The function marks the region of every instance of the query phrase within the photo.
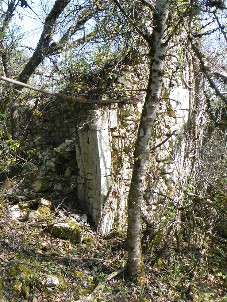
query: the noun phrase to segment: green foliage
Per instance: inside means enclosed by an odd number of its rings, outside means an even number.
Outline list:
[[[17,162],[18,158],[17,156],[18,152],[17,151],[20,145],[19,141],[15,140],[14,140],[11,138],[7,139],[0,142],[0,172],[8,172],[11,165]]]
[[[23,163],[32,158],[33,159],[35,158],[37,154],[37,150],[33,148],[30,147],[29,142],[25,140],[24,139],[23,143],[21,139],[14,139],[8,129],[7,125],[9,121],[9,116],[6,115],[6,113],[0,113],[0,173],[3,172],[3,173],[11,171],[11,167],[15,167],[15,169],[17,165],[19,167]]]

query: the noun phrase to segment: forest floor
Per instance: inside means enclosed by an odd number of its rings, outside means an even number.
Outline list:
[[[72,213],[60,208],[54,209],[43,219],[23,220],[13,219],[9,215],[9,209],[14,204],[2,195],[0,197],[0,302],[18,302],[23,301],[40,302],[51,301],[55,302],[98,301],[139,301],[143,302],[154,301],[227,301],[227,263],[225,242],[217,244],[210,242],[208,248],[200,250],[194,247],[182,246],[180,251],[170,247],[166,247],[164,252],[156,251],[147,251],[144,256],[147,278],[145,283],[139,286],[128,280],[124,268],[127,259],[125,235],[115,231],[104,238],[96,233],[87,223],[83,224],[83,236],[90,240],[82,240],[78,245],[70,241],[52,237],[46,230],[51,223],[60,217],[69,217]]]

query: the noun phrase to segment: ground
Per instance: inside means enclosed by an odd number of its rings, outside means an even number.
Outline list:
[[[124,267],[127,259],[125,234],[118,231],[115,231],[104,238],[96,233],[86,222],[80,222],[84,233],[79,244],[66,239],[54,238],[49,231],[49,226],[63,217],[71,218],[73,214],[60,207],[53,209],[45,215],[30,220],[24,219],[12,219],[9,214],[9,209],[14,205],[2,193],[0,203],[0,265],[1,269],[0,284],[0,302],[15,302],[26,301],[30,302],[60,301],[64,302],[83,301],[130,301],[153,302],[166,301],[227,301],[227,275],[226,242],[210,242],[210,247],[202,250],[191,247],[182,246],[180,250],[167,245],[163,251],[153,251],[152,255],[147,248],[144,257],[147,278],[143,285],[136,285],[132,280],[128,280]]]

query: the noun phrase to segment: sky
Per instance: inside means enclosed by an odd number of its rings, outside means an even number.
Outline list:
[[[26,33],[24,38],[23,39],[23,44],[34,49],[36,46],[43,28],[45,17],[52,7],[55,1],[56,0],[43,0],[37,1],[28,0],[29,5],[31,6],[32,10],[28,7],[24,8],[19,7],[17,10],[16,20],[16,24],[22,28],[22,31]],[[90,23],[87,28],[89,32]],[[78,0],[78,3],[80,3],[80,0]],[[80,32],[78,35],[81,36]]]
[[[15,17],[15,21],[18,26],[20,26],[22,30],[25,34],[23,39],[22,39],[24,47],[25,45],[34,49],[36,46],[42,31],[43,25],[42,20],[43,18],[38,6],[33,4],[30,5],[34,11],[34,12],[29,8],[18,8],[18,13]]]

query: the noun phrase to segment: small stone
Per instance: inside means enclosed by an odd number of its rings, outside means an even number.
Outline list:
[[[48,276],[46,280],[46,286],[49,287],[55,287],[59,286],[60,283],[58,278],[55,276]]]
[[[66,222],[59,222],[49,227],[49,231],[51,234],[53,236],[57,238],[66,239],[70,240],[75,243],[80,243],[81,241],[82,235],[82,231],[80,226],[76,221],[70,220]]]
[[[85,223],[87,223],[87,216],[88,215],[84,214],[80,216],[80,220]]]
[[[27,214],[27,212],[22,210],[21,209],[19,206],[20,205],[16,205],[12,206],[9,210],[9,213],[12,219],[17,220],[22,220],[26,218]]]
[[[8,195],[13,195],[14,194],[14,190],[15,189],[11,188],[7,190],[5,190],[5,193]]]
[[[51,201],[47,200],[48,199],[41,198],[39,204],[43,206],[51,207]]]
[[[59,146],[55,148],[54,149],[55,152],[59,154],[66,159],[71,159],[71,152],[75,150],[75,144],[73,140],[66,140],[65,143],[64,143]]]
[[[63,187],[61,183],[58,183],[54,184],[54,191],[55,191],[59,192],[60,190],[60,192],[63,191]]]
[[[33,189],[36,193],[48,191],[50,189],[51,185],[49,181],[49,180],[42,178],[40,178],[36,180],[33,184]]]
[[[22,195],[21,196],[17,196],[19,200],[23,202],[24,201],[28,198],[27,197]]]
[[[77,221],[80,221],[80,215],[76,214],[72,214],[71,216]]]
[[[30,211],[27,216],[27,220],[29,221],[34,220],[40,217],[40,213],[37,211]]]
[[[54,159],[51,159],[46,161],[46,166],[45,164],[46,169],[52,171],[53,172],[57,171],[56,170]]]

